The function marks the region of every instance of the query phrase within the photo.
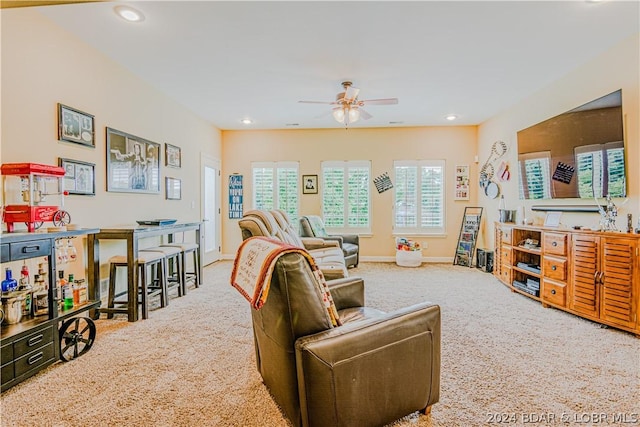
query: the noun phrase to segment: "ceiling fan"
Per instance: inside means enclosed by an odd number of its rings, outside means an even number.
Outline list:
[[[358,100],[359,89],[352,86],[352,82],[345,80],[342,84],[344,91],[337,94],[335,101],[299,101],[299,103],[324,104],[333,105],[332,114],[335,120],[347,126],[355,122],[361,118],[367,120],[373,116],[362,108],[363,106],[374,105],[389,105],[398,103],[398,98],[371,99],[369,100]]]

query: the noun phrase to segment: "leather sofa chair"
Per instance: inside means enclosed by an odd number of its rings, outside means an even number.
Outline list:
[[[269,211],[263,210],[249,210],[244,213],[243,218],[239,220],[239,226],[242,232],[243,240],[255,236],[265,236],[306,249],[313,258],[327,280],[347,277],[348,273],[342,251],[338,246],[338,242],[315,238],[303,238],[298,235],[285,212],[278,210]]]
[[[326,231],[322,218],[316,215],[306,215],[299,218],[300,226],[300,235],[304,237],[315,237],[327,240],[333,240],[338,241],[343,253],[345,259],[345,263],[348,269],[350,266],[357,267],[359,260],[359,236],[356,234],[351,234],[329,235]]]
[[[359,278],[346,278],[330,282],[329,287],[340,317],[341,325],[334,327],[314,284],[311,270],[305,257],[299,253],[290,253],[278,258],[271,277],[268,300],[259,310],[251,309],[254,334],[257,368],[273,398],[293,425],[297,427],[382,426],[418,410],[426,414],[439,399],[441,353],[440,306],[426,302],[420,303],[388,313],[364,305],[364,282]]]

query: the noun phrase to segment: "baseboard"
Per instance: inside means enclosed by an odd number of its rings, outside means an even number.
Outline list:
[[[395,256],[360,256],[360,262],[396,262]],[[422,257],[421,261],[424,263],[453,263],[453,257]]]
[[[396,260],[395,256],[360,256],[360,262],[395,262]],[[422,260],[423,263],[453,263],[453,257],[423,257]],[[229,260],[233,261],[235,258],[235,254],[222,254],[221,259],[225,260]]]

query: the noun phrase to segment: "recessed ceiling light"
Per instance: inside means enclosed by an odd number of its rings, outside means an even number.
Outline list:
[[[139,22],[144,21],[145,17],[141,12],[135,9],[128,6],[116,6],[114,9],[117,15],[123,19],[129,22]]]
[[[251,119],[247,118],[243,119],[242,118],[241,123],[242,123],[246,125],[252,124],[254,122]]]
[[[390,121],[389,124],[402,124],[405,122],[401,121]]]
[[[445,117],[445,118],[450,121],[452,121],[456,119],[457,119],[457,115],[451,114],[450,114]]]
[[[286,126],[299,126],[299,123],[287,123]]]

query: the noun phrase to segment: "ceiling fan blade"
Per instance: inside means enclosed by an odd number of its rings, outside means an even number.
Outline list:
[[[398,104],[398,99],[396,98],[387,98],[385,99],[380,99],[360,100],[359,103],[361,105],[385,105]]]
[[[333,113],[333,109],[324,112],[316,116],[314,116],[314,119],[321,119],[331,115]]]
[[[320,104],[333,105],[337,103],[335,101],[331,102],[321,101],[298,101],[298,103],[318,104]]]
[[[366,111],[360,107],[358,109],[360,113],[360,118],[364,119],[362,120],[367,120],[371,118],[373,116]]]
[[[345,102],[349,103],[355,100],[356,99],[359,92],[359,89],[355,88],[351,86],[347,86],[345,91],[344,98]]]

